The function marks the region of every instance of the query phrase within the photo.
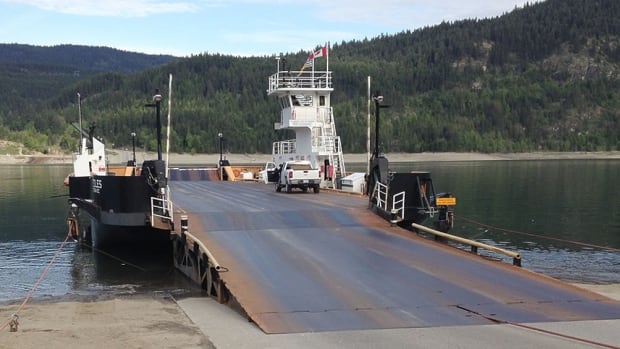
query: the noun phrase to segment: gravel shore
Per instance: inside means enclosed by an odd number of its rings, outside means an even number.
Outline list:
[[[608,152],[540,152],[518,153],[459,153],[455,152],[433,153],[389,153],[385,155],[391,162],[428,162],[451,161],[488,161],[511,160],[582,159],[620,159],[620,151],[612,151]],[[0,155],[0,165],[18,165],[23,164],[44,165],[48,164],[53,165],[72,164],[72,155],[68,154],[62,155],[53,155],[37,154],[35,155]],[[219,154],[191,154],[171,153],[169,157],[169,163],[173,166],[180,166],[185,165],[215,167],[219,160]],[[262,165],[273,157],[269,154],[224,154],[224,158],[230,161],[232,165],[240,164],[247,165]],[[108,163],[113,164],[123,164],[134,157],[129,150],[110,150],[108,154]],[[350,153],[344,155],[345,163],[366,163],[368,156],[364,153]],[[144,160],[157,158],[155,153],[136,153],[136,159],[139,164]]]
[[[107,349],[120,348],[214,348],[209,338],[209,333],[205,333],[172,297],[163,294],[139,295],[120,296],[110,299],[89,299],[74,301],[59,300],[30,301],[19,314],[18,332],[9,332],[9,326],[0,330],[0,349],[9,348],[46,348],[50,349],[81,348]],[[578,284],[577,286],[596,292],[613,299],[620,300],[620,284],[606,285],[586,285]],[[18,309],[19,304],[0,307],[0,326],[10,320],[13,313]]]

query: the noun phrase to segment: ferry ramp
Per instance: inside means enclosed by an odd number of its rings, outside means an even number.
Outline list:
[[[422,237],[398,227],[393,227],[370,211],[364,197],[323,191],[319,194],[297,192],[289,193],[276,193],[272,185],[248,182],[188,181],[171,181],[173,201],[189,218],[189,231],[200,239],[226,271],[220,273],[220,278],[248,317],[266,333],[288,333],[491,324],[499,322],[519,323],[606,319],[620,319],[620,303],[599,295],[509,264],[490,260]]]

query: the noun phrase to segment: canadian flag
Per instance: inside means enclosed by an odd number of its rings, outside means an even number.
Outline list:
[[[314,54],[313,54],[315,59],[321,57],[326,57],[327,55],[327,50],[326,46],[325,46],[314,52]]]

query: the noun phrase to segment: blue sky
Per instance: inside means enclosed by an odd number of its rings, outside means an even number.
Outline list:
[[[493,17],[523,6],[528,0],[288,0],[0,0],[0,43],[15,43],[48,46],[63,44],[105,46],[136,52],[182,56],[205,53],[218,53],[244,56],[255,55],[273,55],[282,52],[308,51],[326,42],[337,42],[368,39],[384,34],[393,34],[403,31],[460,19]]]

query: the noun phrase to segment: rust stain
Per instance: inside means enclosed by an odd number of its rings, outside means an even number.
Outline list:
[[[540,321],[590,319],[597,318],[596,312],[603,307],[609,307],[609,317],[620,318],[620,303],[583,289],[509,264],[488,260],[459,249],[435,242],[390,224],[369,210],[366,198],[325,192],[318,195],[298,195],[274,194],[272,186],[254,183],[221,183],[211,186],[190,184],[174,196],[204,195],[203,201],[194,201],[182,208],[189,217],[190,232],[204,243],[222,266],[228,269],[219,275],[247,315],[266,333],[283,333],[330,330],[452,325],[462,323],[488,323],[488,319],[473,316],[462,309],[471,309],[484,315],[506,316],[508,321],[533,320]],[[203,221],[214,218],[228,224],[225,231],[208,231]],[[295,282],[315,287],[318,293],[294,294],[303,290]],[[266,217],[264,227],[251,219]],[[393,289],[386,289],[380,282],[389,283]],[[252,252],[247,255],[238,255],[239,251]],[[268,251],[256,251],[265,246]]]

